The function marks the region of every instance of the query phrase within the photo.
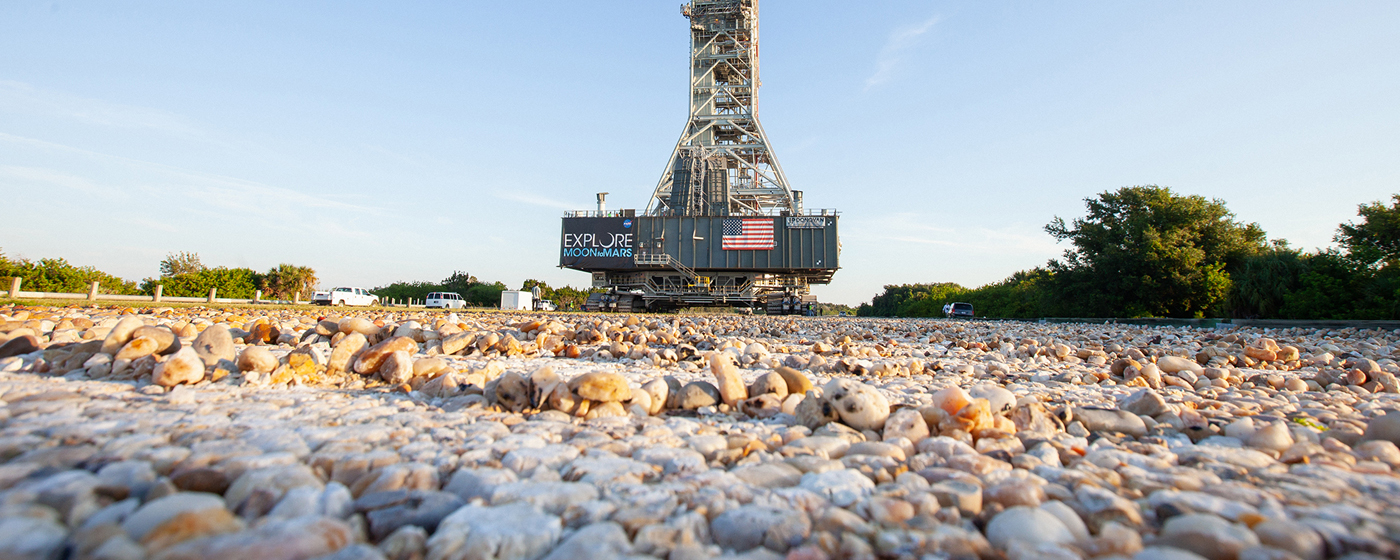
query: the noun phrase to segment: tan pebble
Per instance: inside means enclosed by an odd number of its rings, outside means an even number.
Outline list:
[[[757,396],[765,394],[773,394],[780,400],[786,397],[788,393],[787,384],[781,375],[775,372],[770,372],[760,375],[749,388],[747,392],[749,396]]]
[[[941,409],[949,415],[955,414],[966,406],[971,402],[972,398],[966,391],[961,388],[956,386],[951,386],[935,392],[932,396],[932,405]]]
[[[352,333],[345,336],[335,344],[327,361],[327,373],[335,373],[348,371],[352,362],[367,346],[367,340],[364,334],[358,333]]]
[[[850,379],[834,379],[823,386],[823,395],[840,417],[842,423],[860,430],[875,430],[882,429],[890,414],[888,401],[876,388]]]
[[[669,395],[669,386],[664,379],[654,379],[642,385],[642,390],[646,391],[649,395],[651,400],[651,406],[649,409],[649,414],[654,415],[659,414],[664,408],[667,403]]]
[[[747,398],[747,390],[738,371],[737,367],[728,353],[722,352],[714,352],[709,355],[711,370],[716,380],[715,386],[719,389],[722,402],[731,407],[736,407],[739,402]]]
[[[140,319],[135,317],[125,317],[118,322],[108,333],[104,340],[100,352],[111,355],[115,355],[130,339],[133,332],[138,328],[145,325]]]
[[[114,356],[112,360],[134,360],[155,353],[159,348],[159,344],[154,338],[141,336],[133,338],[126,343]]]
[[[406,383],[414,377],[412,359],[408,351],[398,350],[391,353],[383,359],[377,371],[378,376],[387,383],[397,385]]]
[[[512,412],[519,412],[530,406],[528,379],[517,371],[509,371],[496,380],[494,388],[496,401],[503,408]]]
[[[258,346],[248,346],[239,354],[236,364],[240,371],[255,371],[259,373],[269,373],[278,366],[278,360],[266,348]]]
[[[182,512],[152,529],[140,541],[149,553],[157,553],[176,544],[189,540],[221,534],[237,532],[243,530],[244,526],[243,522],[226,509],[218,507],[205,510]]]
[[[597,371],[588,373],[570,380],[568,385],[574,392],[584,399],[602,402],[619,402],[627,400],[631,397],[631,389],[628,385],[626,378],[617,373]]]
[[[788,394],[802,395],[813,388],[812,382],[803,374],[795,369],[785,366],[779,366],[774,368],[774,372],[778,373],[787,384],[787,390]]]
[[[909,408],[901,408],[891,413],[884,425],[882,439],[887,441],[898,438],[904,438],[912,442],[916,443],[930,436],[929,428],[921,413],[917,409]]]
[[[163,387],[171,387],[183,383],[193,384],[201,381],[204,377],[205,364],[192,348],[185,348],[164,361],[157,364],[152,372],[152,382]]]
[[[398,351],[403,351],[411,355],[418,351],[418,345],[409,337],[392,337],[363,351],[355,362],[354,367],[355,372],[364,375],[371,375],[378,371],[384,360],[392,353]]]

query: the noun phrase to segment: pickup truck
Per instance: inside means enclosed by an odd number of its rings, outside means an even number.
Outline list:
[[[372,306],[380,304],[377,296],[362,288],[352,287],[336,287],[329,291],[319,291],[314,294],[312,302],[319,305],[350,306]]]

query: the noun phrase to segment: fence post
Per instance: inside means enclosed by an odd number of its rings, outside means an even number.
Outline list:
[[[162,300],[163,290],[163,284],[156,284],[153,297],[153,302],[159,302]]]
[[[96,301],[99,287],[99,282],[93,281],[90,286],[87,297],[88,301]]]
[[[211,304],[215,302],[217,292],[217,288],[211,288],[209,294],[207,298],[207,303]]]
[[[262,291],[260,290],[255,290],[254,302],[259,302],[262,298]]]
[[[12,277],[11,280],[9,290],[9,298],[17,298],[19,294],[22,281],[22,278],[18,277]]]
[[[301,303],[300,296],[300,291],[298,291],[293,294],[293,304],[298,305]]]

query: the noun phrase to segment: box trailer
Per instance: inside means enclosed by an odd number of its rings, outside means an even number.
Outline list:
[[[503,291],[501,294],[501,301],[500,308],[503,310],[532,310],[532,293],[528,291]]]

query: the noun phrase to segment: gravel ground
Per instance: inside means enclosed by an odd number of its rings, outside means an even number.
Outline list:
[[[0,315],[0,558],[551,559],[584,558],[1036,558],[1243,559],[1400,558],[1400,411],[1400,331],[1215,329],[927,320],[355,311],[149,309],[8,307]]]

